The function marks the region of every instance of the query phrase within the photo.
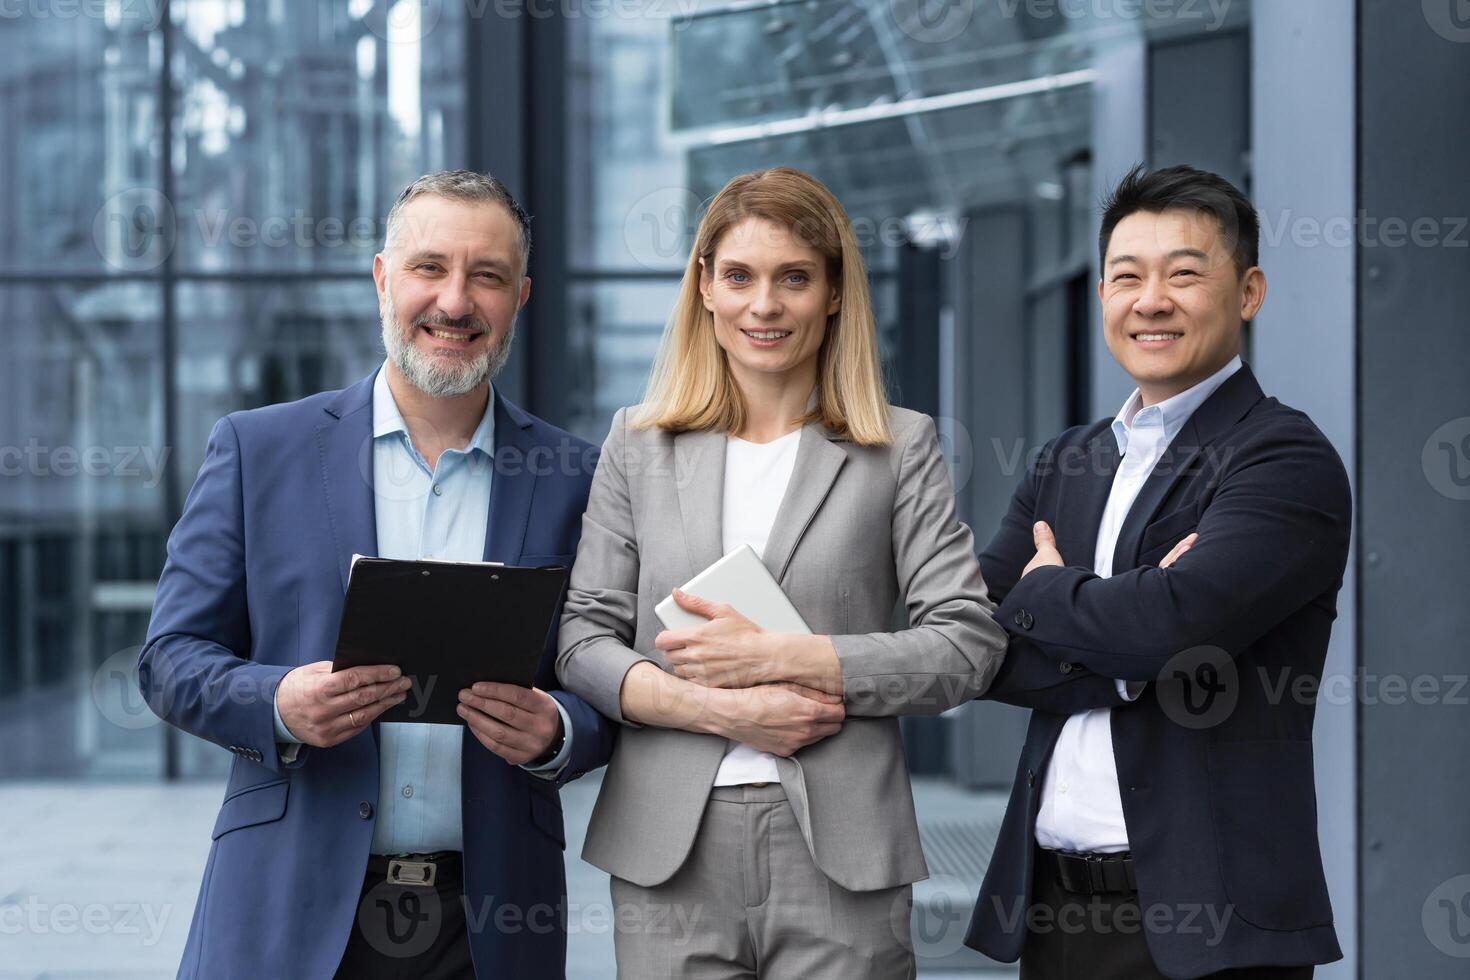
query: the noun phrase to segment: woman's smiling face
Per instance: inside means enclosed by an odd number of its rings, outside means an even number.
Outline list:
[[[826,256],[781,224],[752,216],[730,227],[717,243],[711,261],[702,261],[701,290],[705,307],[713,314],[716,340],[726,353],[737,382],[751,374],[785,374],[814,368],[826,332],[828,319],[841,306],[837,284],[829,280]]]

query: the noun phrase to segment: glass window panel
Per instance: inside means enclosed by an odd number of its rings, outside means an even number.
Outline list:
[[[723,6],[676,19],[670,36],[673,77],[671,116],[675,130],[741,125],[800,117],[816,112],[869,107],[915,97],[949,95],[1075,70],[1087,66],[1096,26],[1087,16],[1037,19],[1003,4],[960,4],[928,8],[919,0],[853,3],[834,0],[787,0],[771,4]]]
[[[266,284],[187,282],[178,288],[177,432],[180,445],[179,474],[181,492],[186,492],[198,471],[209,434],[217,420],[232,411],[299,399],[316,392],[343,387],[372,372],[383,359],[376,292],[371,277],[365,273],[360,279],[284,281]]]
[[[5,356],[0,363],[0,547],[0,721],[0,776],[156,776],[161,769],[162,731],[133,686],[132,664],[144,633],[163,553],[166,467],[173,449],[164,445],[159,346],[160,288],[145,282],[99,282],[88,285],[40,283],[0,288],[0,308],[6,315]]]
[[[0,34],[0,125],[10,137],[0,148],[0,227],[23,232],[0,237],[0,272],[25,285],[0,286],[0,308],[9,324],[0,369],[0,652],[0,776],[157,776],[163,769],[164,728],[137,698],[132,668],[146,629],[169,522],[168,499],[191,486],[212,424],[229,410],[287,400],[356,380],[379,363],[377,304],[367,265],[380,242],[382,219],[400,188],[419,173],[463,164],[465,157],[463,5],[399,0],[175,0],[169,25],[157,22],[159,4],[128,1],[45,11],[35,5],[5,18]],[[184,273],[360,269],[357,280],[170,282],[162,279],[170,253]],[[163,376],[160,354],[166,289],[176,296],[175,440],[165,447]],[[174,194],[164,199],[161,135],[165,33],[172,49]],[[229,755],[201,740],[177,737],[183,774],[223,773]],[[93,271],[116,278],[88,282],[74,277]]]
[[[156,192],[160,153],[158,108],[161,51],[146,4],[123,4],[106,19],[85,14],[100,5],[82,3],[76,16],[34,16],[35,4],[23,13],[18,6],[0,22],[0,127],[0,212],[0,267],[48,272],[130,271],[157,266],[162,244],[150,231],[158,224]]]
[[[569,360],[583,373],[573,387],[575,393],[566,427],[599,445],[605,436],[616,409],[640,402],[658,342],[678,294],[678,282],[629,282],[595,281],[575,284],[570,293],[568,307],[572,326],[568,344]]]
[[[645,17],[577,18],[568,22],[569,85],[567,191],[569,263],[575,268],[682,272],[700,203],[687,189],[684,153],[663,134],[669,99],[666,71],[668,19]]]
[[[173,72],[178,94],[174,164],[177,170],[175,200],[180,268],[195,270],[320,269],[365,268],[382,242],[382,221],[401,188],[423,172],[464,165],[463,3],[418,3],[414,0],[300,0],[248,3],[231,0],[176,0]]]
[[[1060,91],[904,117],[768,138],[693,147],[689,153],[690,185],[696,198],[714,193],[733,174],[781,164],[799,167],[823,179],[842,202],[856,224],[861,216],[875,222],[874,232],[912,214],[935,221],[935,211],[955,215],[967,208],[1027,199],[1038,182],[1060,180],[1058,164],[1090,146],[1091,96],[1085,85]],[[914,231],[923,238],[924,227]]]

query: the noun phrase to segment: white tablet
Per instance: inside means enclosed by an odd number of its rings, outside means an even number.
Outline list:
[[[809,634],[811,630],[759,557],[749,545],[744,545],[720,559],[681,587],[685,593],[709,600],[728,604],[762,628],[771,632]],[[655,612],[667,629],[688,629],[708,622],[703,616],[681,609],[670,595],[655,606]]]

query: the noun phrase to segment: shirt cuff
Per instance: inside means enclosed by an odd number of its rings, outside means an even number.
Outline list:
[[[560,716],[563,734],[563,740],[560,750],[551,760],[539,766],[525,765],[520,767],[529,773],[543,779],[555,779],[565,767],[570,758],[573,735],[573,731],[569,716],[559,701],[553,699]]]
[[[303,743],[291,733],[282,720],[278,706],[273,695],[273,708],[275,737],[280,761],[288,764],[295,761]]]
[[[1129,702],[1135,701],[1139,696],[1147,682],[1137,681],[1114,680],[1118,694],[1124,701]]]

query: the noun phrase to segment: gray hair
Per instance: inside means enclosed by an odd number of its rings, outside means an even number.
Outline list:
[[[389,249],[396,238],[403,220],[402,213],[408,203],[420,196],[433,195],[459,201],[475,203],[496,203],[506,208],[517,224],[522,275],[526,270],[531,248],[530,217],[499,179],[491,175],[465,170],[449,170],[423,175],[412,182],[401,192],[387,216],[384,250]]]

